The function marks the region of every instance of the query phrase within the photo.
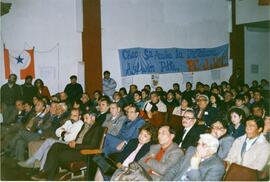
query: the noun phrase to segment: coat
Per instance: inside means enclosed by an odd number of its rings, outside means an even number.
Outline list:
[[[190,166],[192,156],[194,155],[196,151],[196,147],[190,147],[186,152],[185,156],[181,158],[181,159],[177,161],[176,165],[172,166],[168,169],[167,168],[166,175],[160,180],[164,181],[182,181],[182,177],[186,174],[186,178],[190,181],[219,181],[221,180],[223,176],[225,171],[223,161],[215,154],[201,162],[198,169],[191,169]]]
[[[246,135],[244,135],[236,139],[233,144],[226,159],[225,160],[231,163],[236,163],[252,169],[262,170],[266,164],[269,156],[270,154],[270,145],[263,135],[264,134],[260,134],[257,139],[255,143],[250,147],[250,149],[243,154],[243,158],[241,155],[242,146],[243,146],[246,139]]]
[[[167,173],[165,173],[167,169],[176,164],[176,163],[180,158],[184,156],[184,154],[182,150],[178,148],[178,145],[174,143],[172,143],[168,148],[163,155],[163,156],[160,161],[154,160],[156,159],[151,159],[146,162],[144,161],[147,159],[152,155],[156,155],[159,151],[161,147],[161,145],[159,144],[153,145],[150,147],[150,151],[142,158],[139,160],[139,164],[147,171],[151,170],[154,171],[160,175],[160,176],[152,174],[151,175],[152,179],[155,180],[159,180],[162,176],[166,174]]]

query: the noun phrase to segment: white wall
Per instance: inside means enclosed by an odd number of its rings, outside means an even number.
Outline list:
[[[270,6],[259,6],[258,4],[258,0],[236,0],[236,24],[242,24],[246,23],[257,22],[261,21],[270,20]]]
[[[63,90],[65,86],[69,81],[69,77],[72,73],[78,75],[78,71],[82,69],[78,62],[82,61],[82,36],[80,30],[82,29],[80,13],[76,12],[76,9],[80,9],[80,3],[76,3],[76,0],[5,0],[5,2],[11,2],[12,6],[9,14],[2,16],[1,29],[1,43],[5,43],[6,47],[11,50],[20,50],[35,47],[35,62],[36,78],[41,77],[49,88],[52,94]],[[3,61],[1,61],[1,76],[0,83],[1,85],[6,82],[4,75],[4,68]],[[79,77],[79,81],[83,85],[84,78]],[[1,58],[3,58],[2,47],[1,48]],[[23,83],[19,79],[18,83]],[[55,46],[55,49],[49,50]]]
[[[245,79],[248,84],[252,84],[250,83],[254,80],[258,80],[259,81],[264,78],[270,80],[270,42],[270,33],[269,29],[268,31],[264,29],[249,29],[245,28]],[[251,69],[251,65],[258,65],[258,73],[252,73]]]
[[[219,46],[229,42],[228,26],[229,22],[228,0],[102,0],[101,12],[102,22],[102,46],[103,70],[111,70],[111,76],[118,82],[118,88],[123,86],[120,74],[120,66],[118,53],[118,49],[135,47],[156,48],[169,48],[173,47],[182,48],[209,48]],[[212,71],[197,72],[193,74],[194,82],[201,81],[205,83],[220,82],[229,78],[232,68],[231,66],[221,69],[220,75],[221,79],[215,80],[211,80]],[[159,75],[159,83],[166,89],[171,88],[174,82],[183,83],[182,73],[177,74],[165,74]],[[124,81],[128,83],[132,82],[142,88],[144,84],[150,84],[151,79],[151,75],[140,75]]]

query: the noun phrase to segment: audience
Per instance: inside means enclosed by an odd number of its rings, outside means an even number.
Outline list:
[[[32,86],[33,77],[28,74],[23,85],[16,85],[17,77],[14,73],[10,75],[7,83],[1,86],[1,105],[0,109],[4,117],[4,121],[1,125],[1,155],[17,159],[20,167],[35,167],[41,161],[40,172],[31,179],[55,180],[58,172],[58,168],[71,162],[84,160],[87,158],[79,153],[80,148],[98,148],[98,140],[101,136],[101,126],[109,129],[104,142],[103,149],[104,154],[115,160],[117,169],[112,179],[122,179],[115,176],[129,171],[129,165],[136,161],[146,170],[146,175],[154,180],[221,180],[224,170],[221,159],[257,170],[264,170],[268,168],[270,155],[269,146],[270,137],[269,100],[269,84],[266,79],[261,79],[260,86],[258,81],[253,81],[251,87],[247,84],[241,84],[233,85],[225,81],[220,84],[214,82],[209,85],[197,81],[194,91],[190,82],[186,82],[186,88],[182,94],[179,83],[174,83],[167,92],[159,85],[155,86],[155,91],[151,93],[151,86],[146,84],[141,91],[135,83],[130,86],[128,95],[125,87],[116,90],[116,82],[111,78],[109,71],[104,71],[103,85],[111,90],[103,89],[104,95],[98,90],[94,91],[91,99],[83,90],[75,75],[70,76],[71,83],[66,86],[64,92],[57,93],[51,96],[49,90],[40,79],[36,79]],[[110,176],[103,174],[101,167],[96,174],[96,180],[109,180]],[[155,126],[159,126],[159,144],[154,145],[155,131]],[[84,112],[84,126],[78,117]],[[24,162],[24,157],[28,153],[29,159]],[[171,155],[171,147],[176,152]],[[66,132],[61,132],[63,127]],[[198,141],[199,145],[195,148]]]

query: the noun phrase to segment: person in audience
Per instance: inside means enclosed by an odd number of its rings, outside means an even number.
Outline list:
[[[135,91],[134,94],[134,104],[141,110],[143,110],[143,107],[145,103],[142,99],[142,93],[139,91]]]
[[[173,90],[176,91],[180,91],[180,85],[177,83],[173,83]]]
[[[58,140],[53,138],[49,138],[44,141],[44,142],[35,154],[31,157],[25,161],[21,161],[17,164],[22,167],[29,168],[33,168],[36,160],[42,161],[41,162],[40,170],[43,170],[44,166],[47,156],[47,154],[49,150],[54,143],[67,143],[76,139],[77,135],[81,129],[82,125],[83,127],[83,122],[80,118],[80,110],[78,109],[72,109],[71,111],[70,120],[68,120],[60,127],[55,131],[56,136],[59,138]],[[89,116],[85,116],[83,117],[87,117]]]
[[[83,93],[83,89],[81,85],[82,84],[77,83],[77,77],[76,75],[72,75],[71,77],[70,75],[70,83],[65,86],[64,92],[67,94],[68,98],[67,98],[70,104],[74,104],[72,103],[76,100],[79,100],[81,97]]]
[[[232,110],[231,108],[230,115],[231,121],[228,126],[228,134],[236,139],[237,138],[245,134],[245,127],[244,123],[245,119],[245,114],[243,110],[238,108],[233,108]]]
[[[179,102],[177,103],[181,103],[182,98],[183,94],[182,95],[181,91],[175,91],[175,99]],[[185,96],[186,96],[186,95],[185,94]]]
[[[239,94],[239,96],[238,94],[235,98],[235,106],[232,106],[231,109],[234,108],[238,108],[242,109],[245,113],[245,117],[247,118],[250,114],[250,110],[249,109],[245,104],[245,99],[244,95]]]
[[[175,131],[168,125],[164,125],[159,128],[158,133],[158,140],[159,144],[153,145],[150,147],[150,151],[143,157],[139,160],[139,163],[146,171],[152,178],[155,182],[161,178],[165,175],[166,175],[166,170],[172,166],[174,166],[177,162],[184,154],[182,150],[178,148],[177,144],[173,142],[173,140],[175,136]]]
[[[192,90],[192,83],[190,82],[186,82],[186,88],[184,92],[183,91],[183,95],[190,97],[193,97],[194,94]]]
[[[192,100],[191,98],[187,96],[183,96],[181,100],[180,106],[175,107],[172,113],[173,115],[182,116],[184,115],[185,111],[190,110],[192,110]]]
[[[254,169],[261,171],[263,169],[267,162],[270,154],[270,146],[269,142],[265,139],[264,135],[262,134],[264,126],[264,122],[263,119],[255,116],[251,116],[247,119],[246,124],[245,132],[246,134],[236,139],[233,144],[230,150],[228,156],[224,160],[230,163],[235,163],[249,168]]]
[[[41,134],[40,130],[42,127],[43,121],[47,113],[44,112],[46,108],[45,103],[41,100],[39,100],[36,105],[35,108],[35,113],[32,114],[26,122],[24,127],[19,130],[18,132],[10,142],[9,144],[9,148],[11,152],[15,155],[17,160],[22,161],[24,160],[24,153],[27,145],[30,141],[39,140]]]
[[[219,100],[220,102],[224,100],[223,96],[220,94],[220,91],[218,86],[215,86],[211,87],[211,91],[210,89],[211,94],[215,94],[218,95]]]
[[[60,101],[58,102],[65,103],[68,109],[69,112],[72,107],[72,104],[68,98],[68,96],[66,92],[60,92],[59,95],[59,99]]]
[[[151,91],[151,86],[149,84],[145,84],[147,85],[144,85],[143,89],[147,90],[149,94]]]
[[[97,111],[98,109],[98,103],[100,99],[102,96],[102,94],[100,90],[96,90],[93,92],[93,96],[92,105],[96,107]]]
[[[115,162],[118,169],[115,173],[115,174],[120,173],[126,169],[130,163],[134,161],[138,161],[145,155],[149,152],[150,148],[150,147],[156,140],[156,129],[152,125],[147,123],[140,128],[138,137],[134,139],[131,139],[123,150],[122,152],[118,153],[117,154]],[[103,175],[101,170],[98,170],[95,177],[95,181],[101,181],[105,180],[111,177],[105,176]],[[104,176],[105,178],[102,177]]]
[[[166,108],[170,107],[174,109],[175,107],[179,106],[179,102],[175,99],[175,92],[173,90],[169,90],[167,93],[166,97],[167,99],[165,101],[165,105],[168,107]]]
[[[103,123],[102,125],[103,127],[107,127],[108,129],[107,133],[112,135],[114,136],[118,135],[119,132],[122,127],[122,126],[127,119],[127,117],[121,112],[121,108],[120,107],[117,103],[114,102],[110,104],[110,113],[107,114],[106,119]]]
[[[29,76],[26,76],[25,81],[25,83],[21,85],[22,97],[23,100],[26,101],[30,101],[28,102],[32,101],[33,97],[38,95],[38,91],[37,88],[32,85],[32,83],[33,77],[31,75],[27,75]]]
[[[261,79],[260,83],[260,87],[262,91],[269,91],[269,81],[268,81],[265,79]]]
[[[223,161],[217,156],[217,152],[219,147],[219,143],[218,139],[210,134],[201,134],[197,147],[189,147],[185,154],[186,155],[176,162],[177,163],[166,170],[164,177],[161,178],[162,181],[220,181],[223,176],[225,171]]]
[[[158,112],[167,112],[167,108],[165,104],[160,100],[160,95],[159,97],[158,92],[154,91],[153,93],[152,91],[150,95],[151,99],[152,100],[147,101],[144,106],[144,109],[146,113],[151,112],[151,109],[154,107],[156,107]]]
[[[224,116],[223,118],[226,118],[229,111],[231,107],[235,105],[235,103],[233,99],[233,94],[229,91],[225,91],[224,94],[224,99],[221,110],[222,110],[222,112]]]
[[[253,80],[252,82],[252,86],[250,88],[251,90],[255,90],[258,89],[259,85],[258,81],[257,80]]]
[[[263,106],[265,108],[266,112],[269,112],[269,103],[268,105],[267,101],[265,101],[262,95],[262,92],[260,90],[256,89],[255,91],[254,89],[254,100],[255,102],[251,105],[259,104]]]
[[[253,104],[252,107],[252,115],[262,118],[264,118],[266,113],[265,109],[263,105],[259,103],[255,103],[257,104]]]
[[[109,96],[111,99],[113,95],[113,93],[114,93],[117,86],[117,85],[116,81],[112,78],[110,76],[110,72],[106,70],[107,71],[104,71],[103,75],[104,77],[102,82],[103,86],[103,94]]]
[[[122,110],[124,105],[125,105],[125,101],[122,97],[121,93],[117,91],[115,93],[114,91],[113,98],[113,102],[117,103],[120,107]]]
[[[145,102],[151,99],[150,98],[149,92],[150,94],[149,90],[145,89],[143,89],[141,90],[142,96],[142,100]]]
[[[220,98],[217,94],[211,93],[209,98],[210,98],[209,106],[212,107],[216,108],[220,113],[221,107],[221,103]]]
[[[71,162],[76,161],[86,161],[87,157],[86,155],[82,155],[80,152],[81,149],[94,149],[99,148],[100,142],[103,136],[102,127],[95,122],[95,115],[92,113],[84,116],[84,124],[82,128],[78,134],[75,140],[68,142],[68,145],[63,143],[57,143],[53,144],[48,153],[46,161],[44,166],[44,170],[39,172],[38,174],[31,177],[31,179],[36,180],[55,180],[56,175],[60,166],[65,165]]]
[[[208,96],[204,95],[199,95],[197,98],[197,104],[198,108],[195,109],[195,115],[199,122],[198,124],[203,125],[207,126],[205,127],[210,127],[215,120],[219,117],[219,114],[217,109],[213,107],[209,107],[208,104],[209,104],[209,100]]]
[[[14,122],[14,121],[16,114],[16,109],[15,104],[17,99],[18,100],[22,98],[21,93],[20,86],[16,84],[17,79],[17,75],[13,74],[10,74],[8,80],[8,82],[1,86],[1,111],[3,115],[3,123],[5,124],[9,124],[10,122]]]
[[[203,128],[204,127],[202,127],[196,123],[196,120],[194,112],[192,110],[188,110],[184,112],[182,122],[183,127],[176,135],[175,140],[174,138],[175,143],[177,143],[179,147],[185,151],[188,147],[192,146],[196,146],[197,143],[199,139],[200,134],[204,133]]]
[[[264,121],[264,128],[263,133],[268,142],[270,143],[270,115],[266,115],[268,116],[265,116]]]
[[[230,77],[229,82],[233,87],[236,87],[237,85],[241,85],[245,82],[243,82],[244,79],[242,78],[241,69],[239,68],[237,68]]]
[[[106,120],[106,116],[109,112],[110,100],[107,98],[103,96],[103,97],[100,98],[98,105],[98,112],[96,118],[96,122],[97,124],[102,125],[105,120]]]
[[[44,82],[40,79],[36,79],[34,83],[34,86],[38,92],[38,93],[37,95],[41,97],[45,97],[49,99],[51,98],[51,97],[48,87],[44,85]]]
[[[119,132],[118,135],[115,136],[110,134],[106,135],[105,141],[104,144],[103,153],[107,156],[112,153],[119,152],[123,149],[128,142],[130,140],[138,137],[139,132],[139,128],[146,122],[141,118],[139,116],[139,110],[137,106],[133,104],[132,104],[128,107],[128,111],[127,116],[128,120],[126,120],[122,126],[122,127]]]
[[[231,147],[234,141],[234,138],[231,136],[227,134],[228,129],[227,128],[227,123],[224,121],[220,121],[218,120],[212,124],[211,129],[211,135],[215,137],[219,140],[219,147],[217,153],[218,156],[222,159],[226,158]]]

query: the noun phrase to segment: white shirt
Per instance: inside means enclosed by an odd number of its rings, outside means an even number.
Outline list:
[[[247,138],[246,141],[246,146],[245,151],[248,151],[255,142],[256,141],[258,137],[256,137],[252,139]]]
[[[72,141],[76,139],[77,135],[81,129],[83,125],[83,121],[80,120],[73,123],[69,120],[67,120],[64,124],[55,131],[56,136],[60,138],[58,139],[61,139],[66,142]],[[64,130],[66,133],[64,137],[64,139],[62,139],[61,134]]]
[[[167,112],[167,108],[165,104],[160,100],[159,101],[156,105],[158,109],[158,112]],[[151,111],[152,105],[150,104],[151,100],[150,100],[146,102],[143,108],[146,108],[144,109],[148,112]]]

